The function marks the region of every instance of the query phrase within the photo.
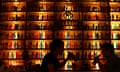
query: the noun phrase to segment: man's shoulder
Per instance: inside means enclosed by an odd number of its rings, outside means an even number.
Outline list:
[[[112,61],[116,64],[118,65],[119,64],[120,66],[120,58],[117,56],[115,56],[114,59],[110,60]]]
[[[45,55],[45,58],[52,58],[53,56],[53,54],[49,53]]]

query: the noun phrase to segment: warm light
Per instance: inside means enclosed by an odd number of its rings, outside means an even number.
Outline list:
[[[94,24],[94,28],[92,29],[97,29],[98,25],[99,24]]]
[[[65,34],[64,34],[66,39],[69,39],[70,37],[70,32],[67,32],[66,30]]]
[[[70,6],[65,5],[65,11],[71,11],[72,10]]]
[[[111,25],[111,29],[119,29],[120,25],[120,24],[116,23],[114,23]]]
[[[13,65],[16,65],[16,62],[12,61],[11,64],[11,65],[15,66]]]
[[[14,34],[14,39],[18,39],[18,33],[16,31]]]
[[[98,49],[99,45],[99,42],[93,42],[93,47],[94,49]]]
[[[93,32],[92,34],[93,38],[92,36],[93,39],[98,39],[98,32]]]
[[[113,1],[115,0],[111,0],[109,1]]]
[[[96,63],[96,69],[99,70],[100,68],[99,69],[99,65],[100,64]]]
[[[119,5],[119,2],[109,2],[110,5]],[[116,0],[112,0],[110,1],[114,1]]]
[[[18,62],[20,61],[16,62],[18,61],[11,60],[13,61],[9,61],[9,65],[16,66],[21,64],[19,63]]]
[[[38,48],[45,48],[45,41],[44,40],[40,40],[38,43]]]
[[[12,4],[17,6],[21,3],[19,2],[13,2],[14,3]],[[16,0],[16,1],[17,1],[18,0]]]
[[[14,0],[17,1],[19,0]]]
[[[39,19],[42,19],[43,14],[40,14],[39,17]]]
[[[67,0],[65,1],[69,1],[71,0]]]
[[[118,42],[119,41],[116,41],[112,42],[114,48],[118,48],[118,44],[117,46]]]
[[[66,59],[68,54],[69,53],[65,51],[64,54],[64,59]]]
[[[117,38],[117,34],[119,34],[115,32],[111,34],[113,34],[113,39],[116,39]]]
[[[67,61],[65,65],[65,70],[72,70],[71,65],[72,67],[72,62],[71,61]]]
[[[9,58],[12,59],[16,59],[16,53],[14,52],[9,52]]]
[[[45,31],[41,31],[39,32],[40,34],[40,39],[45,39],[46,38],[45,35]]]
[[[45,32],[43,32],[43,39],[47,38],[45,36]]]
[[[66,47],[64,48],[71,48],[70,41],[67,41],[66,43]]]
[[[14,29],[14,25],[13,24],[9,24],[9,27],[10,29]]]
[[[115,18],[114,16],[114,20],[117,20],[116,16]]]
[[[35,62],[34,60],[35,64],[40,64],[41,66],[41,61],[40,60],[36,60]]]
[[[73,29],[73,26],[65,26],[65,29]]]

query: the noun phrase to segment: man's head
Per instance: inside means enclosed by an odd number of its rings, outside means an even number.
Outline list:
[[[114,48],[112,44],[110,43],[103,43],[101,46],[103,56],[106,58],[111,57],[109,56],[114,55]]]
[[[59,39],[57,39],[53,40],[50,44],[50,51],[54,53],[55,51],[57,54],[61,54],[64,50],[64,42],[63,41]]]

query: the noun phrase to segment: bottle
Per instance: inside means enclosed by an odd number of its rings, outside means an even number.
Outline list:
[[[70,42],[70,48],[74,48],[74,43]]]
[[[18,38],[18,34],[19,33],[15,32],[11,34],[13,34],[13,39],[17,39]]]
[[[40,53],[40,59],[44,58],[43,57],[43,53],[41,51]]]
[[[17,42],[14,42],[14,48],[15,50],[18,46],[17,47]]]
[[[18,10],[18,7],[16,6],[13,7],[15,12],[19,11]]]
[[[95,18],[95,20],[99,20],[99,17],[96,13]]]
[[[98,55],[98,52],[94,52],[94,61],[92,62],[95,66],[98,62],[99,58],[101,55]]]
[[[95,25],[95,29],[97,30],[98,29],[98,25]]]
[[[44,19],[44,15],[42,13],[42,22]]]
[[[91,20],[96,20],[96,15],[94,15],[89,17],[91,17]]]
[[[44,42],[40,41],[39,46],[39,48],[43,48],[43,43]]]
[[[119,18],[117,14],[116,16],[116,20],[119,20]]]
[[[95,42],[94,47],[94,49],[98,49],[98,45],[97,42]]]
[[[69,60],[67,63],[67,68],[69,69],[71,66],[71,62]]]
[[[14,52],[10,52],[10,59],[14,59]]]
[[[18,30],[20,29],[20,25],[19,24],[15,24],[15,29]]]
[[[95,33],[94,38],[94,39],[98,39],[99,38],[99,34],[97,33]]]
[[[111,19],[114,20],[114,15],[112,15]]]
[[[68,6],[63,7],[65,8],[65,11],[68,11]]]
[[[43,35],[43,39],[45,39],[47,35],[48,32],[45,32],[44,30]]]
[[[94,52],[94,56],[96,57],[100,56],[98,54],[98,52]]]
[[[94,11],[97,12],[100,10],[96,7],[94,7]]]
[[[13,20],[17,20],[18,19],[18,15],[17,14],[15,15]]]
[[[40,59],[40,52],[38,52],[37,59]]]
[[[40,39],[44,38],[43,37],[43,32],[40,32]]]
[[[39,25],[40,29],[44,29],[44,26],[41,24]]]
[[[39,39],[40,37],[40,33],[39,32],[33,33],[35,32],[30,32],[30,35],[33,37],[30,38],[34,38]],[[32,35],[33,35],[34,36],[32,36]]]
[[[116,47],[114,48],[118,48],[118,42],[116,42]]]
[[[8,29],[14,29],[14,28],[13,24],[9,24],[8,27]]]
[[[115,33],[115,39],[119,39],[119,33]]]
[[[97,29],[101,29],[100,26],[100,24],[98,24]]]
[[[9,49],[13,48],[13,43],[11,42],[8,43],[8,47]]]
[[[70,48],[70,42],[67,42],[66,47],[66,48]]]
[[[66,32],[65,34],[65,38],[68,39],[70,38],[70,36],[69,32]]]
[[[8,39],[12,39],[13,38],[13,34],[14,33],[10,32],[8,34]]]

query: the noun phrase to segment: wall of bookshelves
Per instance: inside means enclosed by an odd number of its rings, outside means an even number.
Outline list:
[[[24,49],[26,49],[27,50],[30,57],[31,62],[34,64],[41,64],[43,58],[44,58],[45,54],[49,52],[49,43],[55,38],[59,38],[64,41],[64,48],[65,50],[62,57],[61,56],[61,60],[65,59],[68,53],[71,52],[75,55],[76,55],[77,59],[74,61],[75,60],[70,60],[66,63],[64,67],[58,70],[85,70],[83,69],[90,70],[99,70],[99,68],[97,65],[93,65],[92,63],[94,59],[94,57],[99,55],[101,51],[100,50],[100,45],[105,42],[109,42],[113,44],[117,55],[120,57],[120,31],[119,33],[120,27],[120,1],[106,1],[86,0],[82,1],[62,0],[2,0],[0,17],[1,15],[0,30],[0,47],[1,51],[0,56],[3,60],[3,61],[9,65],[15,66],[18,65],[23,65],[22,52],[23,54]]]
[[[117,54],[120,58],[120,49],[119,51],[120,45],[120,32],[119,34],[120,25],[119,20],[120,22],[120,13],[119,15],[120,11],[120,2],[109,2],[110,8],[110,18],[111,16],[110,21],[111,19],[110,23],[110,27],[111,31],[110,29],[111,33],[111,42],[113,45],[115,49],[116,52],[116,56]]]
[[[26,5],[26,1],[14,2],[16,1],[10,2],[12,1],[4,1],[3,3],[2,1],[1,9],[2,7],[1,16],[0,29],[1,35],[0,39],[1,39],[0,43],[1,43],[0,47],[1,51],[1,54],[0,54],[5,63],[9,65],[22,65],[23,63],[22,57],[22,53],[24,46],[23,42],[24,40],[24,36],[26,20],[26,9],[25,11]]]
[[[76,69],[80,68],[80,65],[82,62],[81,63],[82,59],[81,61],[82,56],[81,58],[82,54],[82,29],[80,29],[80,25],[83,25],[79,23],[82,21],[81,17],[82,19],[81,15],[82,17],[82,12],[79,12],[79,9],[76,4],[78,3],[76,2],[67,1],[63,0],[65,1],[55,2],[55,8],[56,8],[55,10],[56,14],[55,12],[56,19],[55,24],[58,24],[53,26],[58,29],[55,29],[55,37],[58,38],[62,39],[63,40],[65,45],[64,46],[64,50],[65,48],[64,54],[62,58],[63,59],[65,59],[68,53],[71,52],[79,58],[80,59],[75,61],[78,62],[75,64],[79,63],[78,64],[77,66],[71,66],[76,63],[72,60],[67,61],[67,62],[63,68],[59,70],[74,70],[75,67]],[[80,4],[79,2],[78,4]]]
[[[52,28],[54,22],[53,21],[54,17],[52,16],[54,16],[54,12],[53,8],[54,2],[42,1],[30,1],[26,3],[28,4],[26,5],[30,8],[27,9],[27,31],[26,29],[27,33],[27,39],[26,41],[27,47],[29,51],[28,51],[31,58],[33,64],[41,64],[42,59],[44,58],[45,54],[49,52],[49,44],[53,38],[53,34],[52,36],[53,33],[51,28]]]
[[[109,26],[110,28],[109,23],[109,3],[107,2],[99,2],[91,1],[89,2],[84,2],[84,4],[83,4],[85,8],[83,11],[84,11],[83,14],[83,24],[85,28],[84,29],[83,34],[84,32],[84,37],[83,37],[84,39],[83,44],[84,42],[83,48],[84,46],[84,53],[83,51],[84,58],[83,60],[86,66],[88,66],[89,69],[87,70],[99,70],[99,66],[98,68],[97,64],[95,65],[92,63],[94,59],[94,57],[100,55],[100,45],[105,42],[110,42],[110,31],[108,30],[110,30]],[[104,9],[106,10],[103,10]]]

